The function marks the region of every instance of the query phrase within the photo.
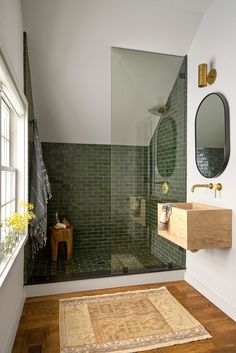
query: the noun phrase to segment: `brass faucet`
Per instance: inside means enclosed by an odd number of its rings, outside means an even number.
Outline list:
[[[194,184],[191,189],[192,192],[194,192],[195,188],[206,188],[213,189],[213,184],[211,183],[207,184]]]

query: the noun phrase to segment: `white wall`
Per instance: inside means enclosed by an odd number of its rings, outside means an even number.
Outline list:
[[[14,76],[20,89],[23,90],[23,30],[21,0],[0,0],[0,47]]]
[[[236,50],[236,46],[234,38],[236,33],[236,4],[235,0],[216,0],[206,13],[197,32],[190,50],[189,49],[188,68],[188,147],[187,170],[187,193],[188,201],[192,201],[197,202],[230,208],[233,210],[233,245],[231,249],[202,250],[197,253],[187,253],[187,272],[186,279],[232,317],[236,320],[236,229],[236,191],[235,184],[236,162],[236,141],[235,137],[236,129],[236,102],[235,98],[236,92],[236,68],[235,64]],[[195,115],[198,105],[204,96],[213,91],[217,91],[223,93],[228,101],[230,109],[231,153],[229,163],[222,175],[217,178],[207,179],[200,175],[195,164],[194,151],[194,123]],[[204,62],[208,63],[213,62],[214,66],[218,70],[217,80],[213,85],[206,88],[198,88],[197,79],[197,75],[198,64]],[[221,182],[223,185],[223,189],[216,200],[214,197],[214,192],[210,190],[198,189],[193,194],[190,190],[191,186],[196,183],[210,183]]]
[[[12,349],[22,310],[25,299],[25,291],[23,285],[23,277],[24,255],[24,250],[22,249],[15,261],[14,264],[5,280],[0,289],[0,353],[10,353]]]
[[[32,82],[36,115],[39,120],[41,140],[51,142],[88,143],[109,144],[111,139],[111,46],[156,52],[183,56],[187,53],[202,16],[201,10],[208,6],[213,0],[200,0],[196,6],[196,0],[117,0],[55,0],[23,0],[24,18],[25,29],[28,33],[29,49],[32,77]]]
[[[155,130],[161,114],[157,116],[147,111],[154,106],[161,105],[165,105],[177,77],[184,57],[146,52],[134,50],[128,50],[117,48],[112,48],[112,82],[111,93],[112,115],[112,144],[121,145],[137,145],[148,146]]]
[[[22,306],[24,301],[25,295],[23,287],[23,251],[22,249],[5,281],[0,288],[0,353],[10,353],[14,340],[15,333],[17,328],[21,313]],[[23,31],[21,7],[21,0],[0,0],[0,47],[20,88],[23,89]]]

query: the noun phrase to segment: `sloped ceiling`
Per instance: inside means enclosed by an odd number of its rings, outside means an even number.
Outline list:
[[[31,68],[33,93],[35,112],[39,122],[41,141],[57,142],[90,143],[107,144],[111,143],[111,47],[120,47],[183,56],[187,53],[200,22],[204,11],[208,8],[213,1],[208,0],[80,0],[22,0],[23,6],[24,27],[28,36],[29,55]],[[130,144],[129,138],[125,139],[122,135],[117,137],[117,143]],[[156,92],[156,98],[163,93]],[[134,142],[139,145],[139,140]]]

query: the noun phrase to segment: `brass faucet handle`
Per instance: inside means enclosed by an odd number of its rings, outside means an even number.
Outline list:
[[[223,186],[221,183],[216,183],[213,185],[213,189],[217,191],[218,191],[222,190]]]
[[[215,199],[217,195],[217,191],[218,191],[222,190],[223,186],[221,183],[215,183],[213,186],[214,191],[214,195]]]
[[[167,182],[163,182],[162,187],[162,193],[166,194],[169,190],[169,186]]]

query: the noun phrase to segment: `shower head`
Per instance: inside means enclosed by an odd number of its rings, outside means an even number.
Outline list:
[[[157,115],[158,116],[166,112],[167,110],[168,112],[169,106],[165,105],[157,105],[155,106],[154,106],[149,109],[148,108],[148,112],[154,115]]]

